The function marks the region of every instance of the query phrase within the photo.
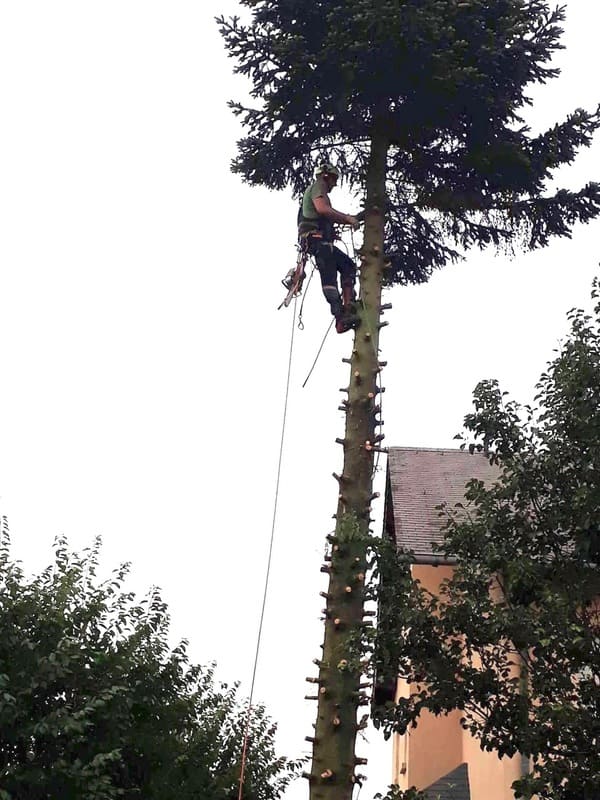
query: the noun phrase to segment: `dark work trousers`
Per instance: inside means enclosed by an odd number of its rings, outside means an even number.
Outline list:
[[[314,257],[320,276],[322,286],[337,287],[337,274],[339,271],[342,290],[347,287],[353,289],[356,275],[356,265],[349,256],[329,242],[315,236],[307,236],[307,252]]]

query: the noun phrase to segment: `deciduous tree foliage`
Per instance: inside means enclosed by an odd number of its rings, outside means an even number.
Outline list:
[[[534,248],[546,245],[553,236],[569,236],[574,224],[600,214],[600,186],[591,182],[574,193],[552,185],[556,169],[572,162],[579,148],[587,146],[600,123],[600,112],[577,109],[547,131],[535,133],[524,122],[531,88],[558,75],[551,61],[559,46],[564,10],[541,0],[252,0],[240,0],[247,16],[217,19],[236,71],[251,80],[250,102],[230,104],[246,130],[231,167],[248,183],[278,189],[288,188],[298,197],[310,180],[315,164],[325,158],[336,163],[365,210],[364,240],[360,252],[360,294],[347,390],[343,469],[339,477],[336,531],[331,543],[323,651],[319,663],[319,695],[310,784],[312,800],[348,800],[352,794],[355,767],[356,709],[362,703],[360,662],[352,658],[353,645],[362,626],[365,594],[361,584],[366,570],[374,455],[380,440],[378,412],[379,338],[383,284],[425,283],[433,270],[459,258],[469,247]]]
[[[62,539],[56,546],[54,563],[36,577],[27,578],[19,564],[10,558],[8,531],[4,522],[0,544],[0,796],[2,800],[110,799],[179,800],[227,800],[236,796],[245,709],[237,696],[237,687],[215,683],[212,667],[193,666],[188,660],[185,642],[169,649],[167,608],[155,589],[141,602],[123,588],[127,567],[122,565],[106,582],[96,578],[100,542],[81,554],[70,552]],[[294,764],[274,755],[274,727],[261,708],[255,708],[250,731],[255,746],[248,766],[244,800],[274,800],[280,796],[294,771]]]
[[[600,304],[598,288],[594,288],[594,312],[570,311],[570,334],[540,380],[534,407],[522,407],[505,397],[494,380],[480,383],[474,393],[475,410],[464,419],[472,448],[485,448],[501,472],[497,484],[487,487],[475,479],[468,484],[465,508],[446,509],[444,551],[458,560],[453,578],[445,583],[439,597],[432,596],[410,577],[409,553],[382,560],[381,625],[376,656],[381,674],[398,671],[412,686],[411,697],[378,711],[378,722],[388,736],[416,724],[424,708],[437,715],[460,709],[464,727],[478,737],[482,748],[509,755],[519,752],[531,758],[531,772],[515,784],[516,796],[552,800],[589,800],[600,796],[600,456]]]

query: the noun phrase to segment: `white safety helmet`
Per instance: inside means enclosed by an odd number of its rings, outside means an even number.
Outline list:
[[[315,172],[315,176],[324,175],[332,175],[338,178],[340,177],[340,172],[334,165],[329,162],[323,162],[317,166]]]

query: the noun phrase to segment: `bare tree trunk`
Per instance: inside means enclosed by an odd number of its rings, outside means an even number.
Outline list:
[[[339,494],[335,535],[329,537],[331,545],[330,559],[323,568],[330,576],[326,600],[324,645],[317,682],[318,711],[313,746],[313,759],[310,777],[310,800],[350,800],[356,779],[355,769],[362,761],[356,757],[357,710],[360,705],[368,705],[368,696],[361,689],[360,653],[356,652],[355,642],[363,624],[364,610],[364,585],[373,485],[373,460],[377,445],[375,434],[378,399],[377,377],[380,370],[378,347],[382,286],[386,164],[388,143],[382,127],[374,126],[366,185],[366,209],[364,243],[362,248],[360,281],[361,323],[354,336],[346,409],[346,427],[343,441],[344,465],[339,479]]]

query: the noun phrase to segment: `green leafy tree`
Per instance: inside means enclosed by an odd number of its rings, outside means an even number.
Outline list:
[[[495,381],[483,381],[474,392],[475,411],[464,418],[472,449],[485,449],[499,468],[499,480],[488,488],[475,479],[468,484],[465,508],[447,509],[444,551],[458,560],[453,577],[444,583],[439,597],[433,596],[411,579],[407,553],[382,560],[382,622],[376,656],[381,672],[397,672],[414,686],[410,697],[378,711],[378,721],[387,735],[415,724],[424,708],[437,715],[460,709],[463,727],[479,738],[482,748],[505,756],[520,752],[530,758],[530,772],[514,784],[515,796],[545,800],[591,800],[600,796],[600,496],[600,295],[596,286],[592,315],[576,309],[569,313],[571,332],[540,381],[534,407],[522,407],[506,398]]]
[[[335,162],[365,210],[364,240],[360,250],[360,325],[354,335],[345,409],[344,460],[329,571],[324,646],[319,672],[318,711],[310,777],[312,797],[347,800],[352,790],[357,705],[365,701],[360,692],[361,670],[350,646],[362,624],[364,593],[360,585],[366,568],[374,456],[383,437],[378,431],[379,351],[383,285],[421,283],[429,278],[433,270],[459,258],[469,247],[532,248],[544,246],[555,236],[569,236],[575,223],[599,216],[600,186],[592,182],[575,193],[551,186],[554,170],[572,161],[580,147],[587,146],[600,123],[598,111],[577,110],[543,134],[532,134],[523,119],[531,86],[557,76],[550,60],[559,46],[564,11],[541,0],[465,0],[240,0],[250,13],[247,19],[220,17],[217,21],[236,71],[252,83],[249,104],[231,103],[245,129],[232,168],[248,183],[278,189],[289,187],[297,197],[310,180],[315,162],[325,159]]]
[[[112,800],[116,798],[228,800],[236,796],[245,713],[234,686],[215,683],[213,668],[189,664],[185,642],[169,649],[167,608],[155,589],[141,602],[123,588],[128,566],[121,566],[106,582],[96,579],[100,542],[81,554],[70,552],[62,539],[56,545],[54,563],[36,577],[27,578],[19,564],[10,559],[9,538],[5,520],[0,541],[0,799],[5,800]],[[246,772],[243,800],[275,800],[282,794],[298,766],[274,754],[274,727],[261,707],[256,707],[251,720],[250,735],[255,744]]]

